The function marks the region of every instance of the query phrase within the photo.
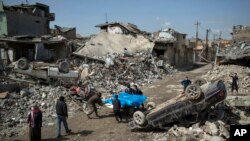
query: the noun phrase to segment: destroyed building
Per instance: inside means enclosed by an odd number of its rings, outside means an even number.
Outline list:
[[[164,30],[154,33],[153,34],[154,41],[155,43],[153,51],[156,56],[162,58],[163,58],[171,65],[178,66],[182,66],[190,64],[192,64],[192,49],[187,46],[186,41],[186,36],[187,34],[180,33],[172,29],[164,29]]]
[[[90,40],[85,43],[84,45],[74,52],[74,55],[81,57],[94,58],[102,58],[106,56],[108,54],[114,54],[112,53],[123,54],[124,52],[124,48],[126,48],[132,53],[133,53],[144,50],[152,50],[154,43],[149,40],[148,38],[141,34],[145,33],[138,29],[135,25],[128,23],[120,23],[114,22],[110,23],[96,25],[97,28],[98,26],[101,30],[101,32],[96,35],[92,36]]]
[[[233,26],[233,30],[232,37],[233,43],[232,45],[225,48],[220,47],[217,56],[217,62],[215,62],[219,64],[228,63],[232,63],[244,65],[249,66],[250,54],[250,28],[249,28],[250,26],[244,26],[240,25],[238,26]]]
[[[198,38],[197,41],[197,45],[196,43],[196,39],[194,38],[192,38],[188,40],[188,43],[189,47],[193,49],[194,50],[193,54],[193,58],[194,62],[198,61],[199,62],[210,62],[214,60],[216,55],[216,45],[218,45],[213,42],[209,41],[208,41],[206,46],[206,41],[204,41]],[[206,47],[207,45],[208,49],[206,51]]]
[[[238,26],[233,26],[233,32],[231,33],[232,35],[233,41],[236,42],[244,42],[250,44],[250,26],[236,25]]]
[[[62,27],[57,25],[53,26],[55,27],[55,29],[51,29],[51,33],[53,36],[57,36],[60,35],[68,39],[76,39],[76,28],[74,27]]]
[[[4,5],[2,1],[0,1],[0,18],[2,19],[0,22],[0,35],[10,36],[25,35],[36,36],[45,35],[50,33],[50,29],[49,27],[50,21],[54,21],[55,17],[54,13],[50,13],[50,11],[49,6],[45,5],[46,4],[37,3],[33,5],[25,4],[16,5],[8,6]]]
[[[28,59],[30,61],[51,61],[64,58],[70,53],[70,49],[66,45],[66,41],[62,39],[60,39],[56,37],[44,38],[40,37],[20,36],[16,36],[14,37],[4,38],[0,38],[0,42],[2,42],[1,47],[4,47],[2,48],[1,49],[1,61],[5,64],[9,63],[7,62],[12,62],[24,57]]]
[[[94,27],[99,27],[102,33],[103,32],[113,33],[120,34],[131,34],[135,35],[137,34],[141,34],[142,32],[136,25],[129,23],[114,22],[110,22],[112,23],[99,24]]]

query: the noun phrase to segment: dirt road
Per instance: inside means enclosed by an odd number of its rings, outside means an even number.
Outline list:
[[[152,140],[153,132],[141,133],[135,132],[131,132],[127,127],[127,122],[117,123],[114,117],[113,118],[112,110],[104,107],[101,109],[99,109],[99,114],[101,115],[100,119],[92,118],[94,119],[87,119],[87,116],[82,112],[80,112],[73,117],[70,117],[68,121],[69,125],[73,132],[73,134],[65,135],[64,129],[62,130],[63,136],[59,139],[55,139],[56,133],[56,129],[55,125],[47,127],[42,128],[42,137],[43,141],[55,141],[60,140],[71,141],[75,140],[76,141],[87,141],[85,140],[94,141],[137,141]],[[184,72],[180,72],[176,74],[165,78],[156,82],[143,87],[143,92],[149,97],[149,101],[152,101],[158,104],[164,102],[169,99],[181,93],[183,88],[180,84],[181,80],[185,78],[185,76],[189,76],[190,79],[193,80],[198,78],[209,70],[211,69],[211,65],[207,65],[197,69],[190,71]],[[9,140],[21,141],[25,140],[26,136],[22,135]]]

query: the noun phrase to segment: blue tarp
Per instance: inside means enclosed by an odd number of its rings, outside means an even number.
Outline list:
[[[121,106],[122,108],[127,107],[136,107],[141,105],[146,101],[147,97],[143,95],[127,94],[129,93],[124,92],[120,92],[118,96],[118,98],[120,101],[121,102]],[[113,93],[112,98],[104,100],[103,102],[106,104],[112,104],[112,99],[114,98],[115,94],[114,95]]]

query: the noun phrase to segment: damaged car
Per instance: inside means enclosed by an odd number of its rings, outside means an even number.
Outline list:
[[[211,116],[209,111],[212,109],[216,109],[215,106],[218,105],[225,100],[227,94],[224,82],[220,80],[212,83],[207,83],[205,84],[199,82],[188,86],[186,90],[185,89],[185,94],[182,94],[159,105],[154,109],[144,112],[140,111],[136,111],[133,115],[133,121],[129,122],[128,126],[131,130],[152,129],[158,128],[159,129],[166,129],[176,124],[187,126],[191,124],[196,123],[205,119]],[[200,83],[202,86],[197,85]],[[215,115],[217,114],[212,114]]]
[[[67,61],[61,60],[59,60],[55,63],[35,62],[30,62],[25,58],[20,58],[19,60],[13,63],[12,63],[11,67],[13,72],[17,74],[20,74],[30,76],[30,77],[45,83],[52,83],[59,82],[59,80],[67,79],[68,82],[70,78],[72,80],[77,80],[79,76],[79,72],[76,70],[70,70],[70,65]]]

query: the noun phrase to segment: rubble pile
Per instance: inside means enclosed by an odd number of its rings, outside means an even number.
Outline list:
[[[5,136],[9,137],[15,134],[23,133],[22,129],[27,127],[27,121],[26,123],[28,113],[30,108],[34,105],[38,105],[41,109],[43,112],[43,126],[46,126],[53,125],[55,120],[56,115],[55,112],[55,103],[57,98],[61,95],[65,95],[68,93],[67,92],[66,88],[62,87],[54,87],[37,85],[35,86],[31,86],[27,88],[21,89],[20,93],[16,92],[9,93],[8,95],[9,96],[4,99],[0,99],[0,112],[1,116],[0,119],[1,123],[0,128],[0,136],[4,137]],[[73,108],[76,107],[71,105],[74,104],[71,101],[67,102],[70,108],[68,113],[71,114],[74,110],[78,110]]]
[[[75,55],[76,54],[83,56],[94,57],[98,57],[106,55],[108,53],[122,53],[124,48],[126,48],[131,51],[133,52],[137,51],[141,51],[147,49],[152,49],[154,45],[154,43],[149,41],[148,39],[141,35],[137,35],[137,38],[131,35],[115,34],[104,32],[102,32],[92,37],[90,40],[86,42],[84,46],[75,51]]]
[[[126,58],[122,57],[118,54],[110,55],[106,58],[105,64],[97,62],[94,62],[80,65],[79,69],[82,70],[81,75],[81,79],[84,80],[89,76],[91,83],[98,87],[103,88],[108,92],[112,90],[118,91],[122,89],[122,85],[126,85],[130,83],[134,83],[140,86],[142,86],[148,83],[152,83],[155,79],[162,79],[165,74],[172,74],[178,71],[165,62],[162,67],[157,67],[154,59],[150,55],[150,54],[145,51],[145,52],[136,53],[133,57]]]
[[[212,70],[207,72],[203,77],[205,79],[209,81],[211,81],[221,79],[225,82],[226,86],[228,92],[231,92],[231,87],[232,79],[230,76],[230,75],[234,75],[232,74],[237,73],[239,78],[239,94],[249,94],[250,90],[250,68],[248,67],[233,65],[220,65],[222,66],[217,66]]]
[[[208,140],[215,141],[223,141],[228,140],[230,135],[229,132],[229,126],[223,122],[219,120],[220,121],[212,122],[206,121],[204,125],[200,126],[199,127],[199,123],[197,123],[188,128],[183,127],[179,127],[175,126],[169,129],[167,135],[167,139],[170,140],[179,140],[186,141],[190,140],[195,141],[204,141]]]

